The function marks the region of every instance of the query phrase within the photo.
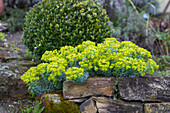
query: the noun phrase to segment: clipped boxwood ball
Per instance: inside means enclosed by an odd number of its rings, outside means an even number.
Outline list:
[[[82,42],[86,40],[90,40],[95,42],[98,43],[102,42],[105,38],[111,37],[113,33],[113,31],[110,27],[109,23],[109,19],[107,15],[105,10],[96,2],[92,0],[43,0],[43,1],[37,4],[28,12],[26,16],[26,20],[24,28],[24,36],[23,40],[25,44],[33,53],[35,55],[40,57],[46,50],[49,50],[60,49],[60,47],[67,45],[75,46],[82,43]]]

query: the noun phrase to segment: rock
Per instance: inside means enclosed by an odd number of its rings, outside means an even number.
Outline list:
[[[65,81],[63,85],[63,94],[65,99],[75,99],[84,97],[95,96],[99,95],[102,96],[100,95],[107,96],[112,96],[113,84],[114,86],[115,79],[110,77],[111,78],[107,77],[103,77],[99,78],[88,78],[86,82],[82,84],[77,84],[71,81]]]
[[[3,100],[5,98],[16,99],[27,98],[29,96],[28,89],[25,83],[21,80],[16,78],[5,76],[0,76],[0,100]]]
[[[16,79],[17,74],[12,72],[13,71],[8,70],[4,70],[1,68],[0,67],[0,72],[1,70],[0,75],[4,75],[2,76],[6,75],[8,77],[15,77]]]
[[[144,105],[144,109],[145,113],[170,113],[170,103],[148,103]]]
[[[40,99],[41,103],[42,101],[41,108],[44,107],[46,108],[44,110],[43,113],[80,113],[78,105],[72,102],[70,102],[66,100],[64,100],[64,97],[63,99],[62,94],[58,93],[59,94],[52,92],[54,93],[49,94],[51,93],[47,94],[43,94]]]
[[[2,57],[5,61],[8,60],[15,60],[19,58],[20,57],[22,56],[17,55],[19,56],[11,56],[1,57],[0,55],[0,59],[2,59]]]
[[[81,103],[87,100],[89,98],[81,98],[79,99],[69,99],[68,101],[77,103]]]
[[[10,87],[8,90],[11,97],[17,99],[18,98],[19,99],[24,98],[28,98],[30,96],[29,93],[27,85],[26,87],[27,84],[21,80],[19,79],[14,79],[15,83],[14,86]]]
[[[94,102],[95,101],[97,109],[98,109],[98,113],[142,113],[143,109],[143,104],[139,102],[138,103],[136,102],[125,102],[120,100],[116,100],[116,101],[111,98],[103,97],[93,97]]]
[[[61,100],[59,99],[61,99],[59,94],[44,94],[42,95],[41,95],[40,99],[41,103],[42,101],[41,108],[44,107],[46,108],[48,106],[49,109],[51,109],[51,105],[50,107],[51,103],[53,104],[57,104],[61,102]]]
[[[43,96],[42,94],[41,100],[45,100],[43,99],[47,100],[46,99],[49,101],[51,101],[55,104],[62,102],[60,101],[60,97],[59,94],[44,94]]]
[[[90,99],[86,101],[80,105],[80,109],[81,113],[97,113],[97,109],[93,100],[93,98],[90,98]]]
[[[28,62],[23,62],[19,63],[19,65],[24,66],[31,67],[39,65],[38,64],[38,62],[26,61]]]
[[[150,76],[146,76],[142,77],[141,76],[137,77],[120,77],[119,80],[119,84],[118,86],[120,93],[121,98],[130,101],[144,101],[142,102],[149,101],[153,102],[155,101],[159,102],[163,101],[168,102],[170,101],[170,77],[160,77]]]
[[[9,66],[3,66],[0,68],[5,69],[9,69]]]

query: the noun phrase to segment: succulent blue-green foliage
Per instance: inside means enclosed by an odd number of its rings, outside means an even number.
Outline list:
[[[53,81],[49,81],[48,79],[48,75],[51,73],[46,72],[46,74],[41,74],[41,75],[40,79],[36,82],[32,82],[27,84],[28,88],[32,94],[38,95],[42,94],[46,92],[51,92],[57,90],[62,90],[63,82],[65,80],[64,77],[66,76],[62,76],[56,80],[59,80],[54,83]],[[64,78],[61,78],[62,77]]]
[[[76,83],[81,84],[85,82],[89,76],[89,73],[85,71],[84,71],[83,75],[79,77],[79,75],[76,79],[72,80],[72,81]]]
[[[91,75],[100,75],[104,76],[103,75],[108,77],[114,74],[112,72],[114,71],[108,68],[108,70],[107,71],[103,71],[99,69],[100,70],[95,71],[94,74],[91,73]]]
[[[40,2],[31,9],[26,16],[26,20],[24,30],[24,36],[23,40],[25,44],[36,56],[40,56],[47,50],[61,49],[59,48],[66,45],[70,45],[75,46],[82,43],[82,41],[89,40],[99,43],[103,41],[105,37],[106,38],[111,37],[113,33],[113,31],[110,27],[109,23],[109,19],[107,15],[105,10],[96,2],[92,0],[42,0],[44,1]]]
[[[27,85],[28,85],[31,92],[32,93],[36,95],[38,95],[42,94],[46,92],[51,92],[57,90],[61,90],[62,89],[62,85],[59,81],[58,84],[55,85],[55,83],[54,85],[52,81],[45,80],[42,82],[38,82],[37,84],[35,83],[33,84],[32,82],[30,86],[29,82]]]

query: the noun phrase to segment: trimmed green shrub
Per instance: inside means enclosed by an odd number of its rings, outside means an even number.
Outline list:
[[[39,56],[40,56],[47,50],[61,49],[59,48],[66,45],[68,45],[75,46],[82,43],[82,42],[86,40],[90,40],[98,43],[103,41],[105,37],[111,37],[113,32],[109,25],[109,19],[107,16],[106,12],[102,7],[92,0],[43,0],[43,1],[34,6],[30,12],[26,15],[26,21],[24,29],[24,36],[23,40],[26,46],[32,51],[34,55]]]

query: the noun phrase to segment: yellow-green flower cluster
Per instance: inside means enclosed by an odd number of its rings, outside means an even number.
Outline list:
[[[25,73],[21,76],[21,78],[25,83],[34,82],[40,79],[40,75],[41,73],[45,73],[46,69],[48,65],[48,63],[43,63],[41,64],[36,67],[32,67]]]
[[[147,71],[150,73],[148,74],[153,74],[154,70],[158,69],[159,67],[160,66],[156,64],[156,62],[151,59],[150,58],[147,62],[147,68],[148,66]]]
[[[56,56],[58,56],[58,54],[57,50],[53,50],[55,51],[47,51],[42,55],[41,60],[48,62],[51,62],[55,60]],[[54,59],[54,57],[55,57],[55,58]]]
[[[122,51],[124,53],[125,57],[128,53],[132,53],[130,55],[132,56],[130,57],[137,58],[152,58],[152,56],[150,52],[143,48],[138,47],[138,46],[133,43],[129,41],[122,41],[120,45],[120,51]]]
[[[135,57],[135,59],[127,57],[123,57],[125,58],[120,58],[119,61],[114,64],[115,68],[114,70],[119,70],[120,69],[125,71],[132,70],[135,72],[137,72],[141,74],[143,76],[147,70],[147,66],[145,61],[141,59],[136,59]]]
[[[76,49],[80,52],[85,51],[83,50],[90,46],[94,47],[95,45],[95,43],[91,41],[87,40],[88,41],[83,41],[82,44],[81,44],[77,46],[76,45]]]
[[[66,58],[66,56],[70,56],[68,55],[77,53],[75,48],[71,46],[64,46],[63,48],[62,46],[59,52],[60,54],[63,58]]]
[[[69,76],[66,77],[67,81],[68,80],[74,79],[73,80],[77,78],[77,77],[81,77],[83,75],[84,69],[82,68],[75,67],[71,67],[64,73]]]
[[[94,42],[89,41],[85,41],[81,44],[75,47],[70,46],[66,46],[62,47],[58,52],[57,50],[51,51],[46,51],[43,55],[41,59],[42,60],[49,63],[43,63],[37,66],[32,68],[25,73],[21,78],[25,83],[32,82],[38,80],[43,77],[42,75],[48,73],[47,77],[49,81],[53,81],[54,82],[58,81],[71,80],[81,83],[85,81],[89,75],[90,73],[91,75],[98,74],[102,74],[106,76],[110,76],[112,74],[116,76],[133,76],[142,75],[142,77],[146,73],[152,74],[155,70],[159,68],[159,66],[151,59],[152,57],[150,52],[144,49],[139,47],[133,43],[129,41],[125,41],[121,42],[118,41],[114,38],[108,38],[102,43],[100,43],[96,45]],[[79,80],[84,79],[81,81]]]
[[[108,60],[104,59],[100,59],[98,62],[98,66],[103,70],[101,71],[107,71],[107,70],[110,66],[110,62]],[[97,71],[98,67],[95,66],[95,71]]]
[[[80,60],[79,65],[87,71],[94,69],[96,71],[100,70],[99,69],[106,72],[107,71],[110,69],[114,74],[120,70],[118,74],[120,74],[120,72],[128,71],[132,73],[132,75],[142,74],[140,75],[144,76],[146,72],[149,72],[148,67],[149,69],[147,61],[151,58],[152,58],[151,53],[145,49],[139,47],[133,43],[129,41],[118,42],[115,38],[106,38],[104,42],[99,44],[95,45],[95,43],[88,41],[82,43],[82,45],[78,45],[77,48],[80,53],[82,59]],[[150,63],[151,70],[153,70],[152,72],[157,69],[158,69],[158,65],[151,63],[153,64]]]
[[[58,77],[59,79],[63,71],[64,74],[65,70],[65,66],[56,62],[51,62],[47,67],[47,71],[49,71],[51,73],[48,78],[49,81],[52,80],[55,82],[57,79]]]
[[[91,44],[93,45],[89,45],[90,43],[86,43],[87,44],[86,47],[87,48],[84,48],[85,44],[84,42],[82,45],[84,46],[79,46],[80,48],[78,49],[82,50],[83,47],[83,51],[80,53],[78,54],[82,57],[79,58],[82,58],[78,60],[80,60],[79,65],[86,70],[89,70],[93,68],[93,65],[92,64],[96,65],[98,56],[97,52],[97,48],[94,44],[93,46],[94,43]]]

